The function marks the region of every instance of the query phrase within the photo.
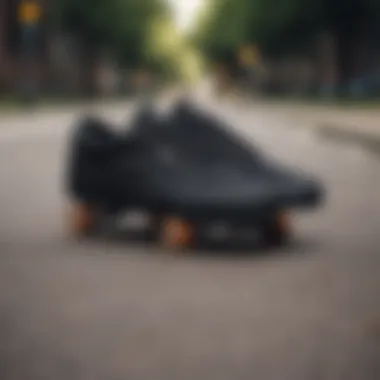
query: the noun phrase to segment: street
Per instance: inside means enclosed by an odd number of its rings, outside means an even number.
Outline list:
[[[326,204],[315,212],[294,214],[294,241],[289,247],[269,252],[209,252],[205,250],[184,255],[175,255],[142,242],[111,239],[81,242],[73,240],[65,232],[65,215],[68,204],[63,192],[62,174],[68,128],[78,114],[67,111],[0,118],[0,380],[120,380],[124,379],[201,380],[379,380],[380,373],[380,159],[363,148],[317,137],[308,129],[292,128],[287,121],[258,108],[225,103],[222,107],[210,101],[206,106],[233,124],[235,129],[267,155],[319,177],[325,184],[327,192]],[[104,114],[118,122],[125,121],[133,107],[106,107]]]

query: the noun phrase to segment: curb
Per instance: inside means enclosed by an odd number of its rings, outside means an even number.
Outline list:
[[[380,135],[378,136],[368,134],[361,132],[354,131],[345,127],[346,126],[335,124],[321,124],[316,126],[316,132],[322,136],[328,138],[350,143],[354,143],[359,144],[365,148],[378,155],[380,155]],[[360,130],[360,128],[357,129]]]

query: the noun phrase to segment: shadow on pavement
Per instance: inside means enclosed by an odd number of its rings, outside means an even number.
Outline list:
[[[196,247],[190,249],[185,252],[172,252],[161,247],[143,232],[133,232],[122,230],[109,230],[90,239],[95,244],[107,244],[107,247],[116,247],[125,246],[127,249],[133,246],[133,250],[128,249],[127,253],[140,254],[142,250],[146,253],[153,253],[158,251],[171,254],[178,257],[184,257],[202,259],[202,258],[211,259],[247,259],[270,258],[299,255],[309,255],[316,251],[320,251],[323,243],[319,239],[307,236],[300,238],[296,236],[282,246],[276,247],[265,245],[253,239],[250,240],[228,239],[221,241],[215,241],[208,239],[203,239],[197,243]]]

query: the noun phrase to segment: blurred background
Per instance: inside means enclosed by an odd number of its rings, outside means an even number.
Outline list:
[[[187,68],[191,63],[194,54],[183,40],[178,31],[173,16],[173,7],[163,0],[112,0],[108,1],[68,0],[49,1],[39,0],[2,0],[0,4],[0,36],[1,68],[0,87],[3,97],[21,96],[22,98],[64,96],[99,96],[126,95],[148,87],[153,88],[158,85],[182,79],[188,75]]]
[[[282,0],[278,2],[271,0],[107,0],[2,0],[0,4],[0,90],[3,98],[21,97],[104,96],[126,95],[172,83],[192,83],[212,74],[215,88],[233,88],[246,95],[261,94],[324,97],[345,97],[364,98],[380,96],[379,58],[380,54],[380,6],[377,0]]]

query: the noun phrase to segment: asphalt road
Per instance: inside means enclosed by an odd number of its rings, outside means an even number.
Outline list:
[[[65,232],[64,217],[67,204],[61,189],[61,175],[68,126],[76,115],[66,111],[41,115],[12,116],[0,118],[0,380],[7,380],[138,380],[142,379],[183,380],[278,380],[379,380],[380,373],[380,161],[361,148],[318,139],[307,130],[290,128],[285,120],[278,120],[260,110],[229,105],[221,107],[209,103],[266,153],[318,176],[324,181],[328,194],[326,205],[315,213],[294,215],[295,241],[286,249],[264,253],[253,247],[249,253],[236,250],[221,253],[202,251],[183,256],[171,254],[142,242],[111,238],[85,242],[75,242]],[[130,110],[110,107],[106,112],[116,120],[123,120]]]

